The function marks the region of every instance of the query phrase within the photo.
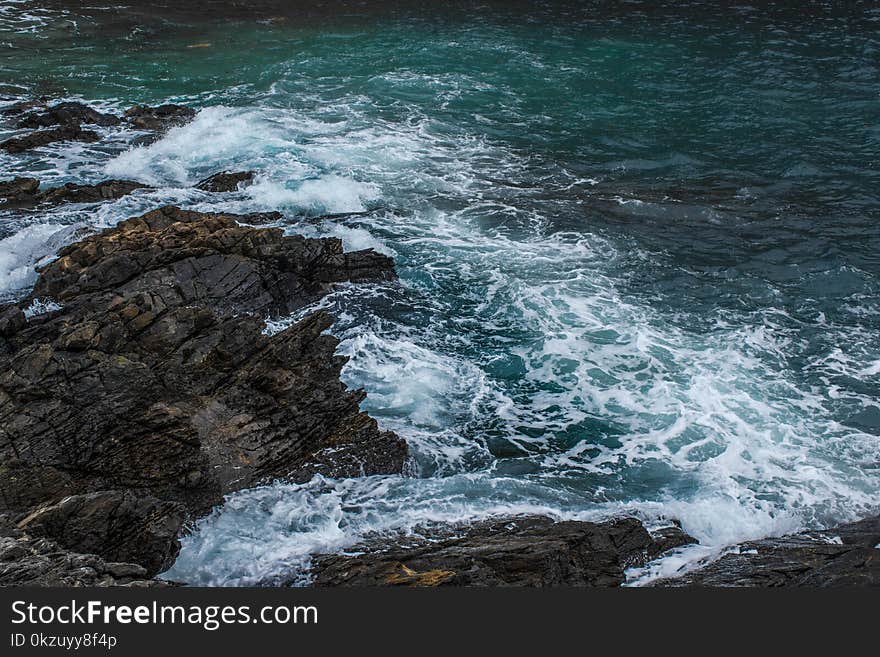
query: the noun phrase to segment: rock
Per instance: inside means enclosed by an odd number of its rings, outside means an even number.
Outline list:
[[[121,180],[105,180],[92,185],[82,185],[68,182],[63,186],[42,191],[39,190],[39,181],[32,178],[17,178],[11,181],[0,181],[0,209],[29,209],[42,205],[55,205],[67,202],[80,203],[94,203],[120,198],[138,189],[149,189],[148,186],[133,181]]]
[[[26,318],[22,310],[17,306],[13,304],[0,305],[0,338],[8,338],[13,336],[26,326]]]
[[[336,222],[373,215],[387,208],[376,208],[371,210],[336,213],[329,213],[317,215],[313,215],[305,214],[298,217],[298,220],[316,224],[320,224],[328,221],[332,221]]]
[[[14,349],[11,343],[11,338],[20,331],[27,326],[27,319],[22,309],[15,304],[0,304],[0,355],[11,353]]]
[[[101,126],[113,126],[122,123],[120,119],[114,115],[99,112],[79,102],[61,102],[40,112],[33,112],[25,116],[17,125],[21,128],[45,128],[58,125],[63,126],[78,126],[82,124],[91,124]]]
[[[57,503],[41,506],[20,522],[17,526],[31,536],[49,538],[64,548],[97,555],[109,562],[137,563],[149,578],[171,567],[179,552],[180,544],[177,537],[184,520],[184,507],[178,503],[161,501],[147,494],[137,494],[131,491],[101,491],[92,493],[67,497]]]
[[[226,314],[240,313],[287,314],[329,292],[333,283],[348,281],[375,281],[395,278],[392,259],[370,250],[345,253],[339,239],[309,239],[298,235],[284,236],[281,228],[253,228],[239,225],[237,215],[197,213],[169,206],[119,223],[116,227],[61,250],[58,259],[44,268],[34,290],[34,296],[66,301],[80,295],[112,291],[129,296],[144,292],[160,300],[164,306],[203,305]]]
[[[289,480],[300,483],[308,482],[316,473],[331,478],[350,478],[371,475],[399,474],[408,454],[405,442],[391,432],[376,433],[374,420],[365,413],[360,413],[338,431],[326,439],[325,446],[311,455],[299,468],[288,475]]]
[[[599,523],[573,521],[555,522],[548,517],[530,516],[484,521],[466,527],[459,536],[443,538],[452,528],[430,531],[425,538],[368,541],[351,549],[355,556],[317,556],[313,561],[312,572],[315,586],[379,586],[394,585],[417,586],[568,586],[617,587],[625,581],[624,570],[630,566],[643,564],[671,546],[671,529],[660,543],[636,519],[628,518]],[[690,544],[694,540],[678,530],[675,545]]]
[[[0,181],[0,207],[16,207],[33,203],[33,199],[37,195],[40,183],[36,178],[17,177],[8,181]]]
[[[334,282],[394,279],[393,261],[372,251],[344,253],[338,240],[284,236],[282,229],[239,226],[234,215],[204,214],[167,207],[124,222],[61,250],[59,258],[43,268],[32,297],[63,300],[61,311],[32,317],[25,327],[14,330],[0,356],[0,510],[27,512],[37,504],[54,504],[66,496],[125,489],[184,504],[190,518],[206,513],[224,494],[303,471],[355,471],[366,474],[400,472],[406,453],[404,442],[358,410],[365,393],[346,389],[338,377],[345,359],[334,354],[338,340],[324,333],[333,321],[326,313],[315,313],[274,336],[265,335],[261,315],[298,308],[330,290]],[[346,455],[342,465],[325,455],[331,447]]]
[[[234,173],[225,171],[213,175],[197,183],[196,188],[204,191],[213,192],[231,192],[236,191],[241,187],[243,183],[250,183],[254,177],[254,172],[250,171]]]
[[[0,148],[10,153],[19,153],[60,141],[66,141],[95,142],[100,140],[100,136],[95,131],[85,130],[76,125],[66,125],[59,128],[40,130],[18,137],[11,138],[0,143]]]
[[[173,127],[186,124],[196,116],[197,111],[185,106],[173,104],[166,104],[155,107],[140,105],[134,106],[125,112],[125,119],[136,128],[150,131],[163,132]]]
[[[48,98],[45,98],[15,102],[2,108],[0,114],[7,116],[11,116],[20,115],[31,110],[39,108],[45,108]]]
[[[92,185],[84,185],[69,183],[57,188],[52,188],[39,194],[39,204],[58,204],[66,202],[77,203],[95,203],[123,197],[138,189],[150,189],[149,186],[134,181],[111,179],[107,179]]]
[[[654,548],[654,554],[649,555],[651,559],[662,554],[680,547],[698,542],[685,533],[678,522],[675,520],[673,525],[655,530],[651,532]]]
[[[0,586],[57,586],[70,587],[95,586],[143,586],[147,587],[166,586],[170,583],[148,578],[146,571],[141,565],[109,562],[94,554],[84,554],[66,550],[51,540],[31,536],[15,528],[5,517],[0,522]]]
[[[277,224],[283,222],[285,218],[282,213],[273,211],[274,212],[263,212],[249,213],[240,215],[236,215],[236,221],[240,224],[257,226],[271,224]]]
[[[736,546],[735,550],[700,568],[677,577],[656,581],[653,586],[677,587],[688,586],[713,587],[807,587],[880,586],[880,516],[822,531],[809,532],[749,542]]]

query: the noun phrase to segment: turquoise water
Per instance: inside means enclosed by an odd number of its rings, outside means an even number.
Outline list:
[[[541,512],[559,517],[598,518],[628,512],[654,524],[676,518],[705,545],[651,568],[651,576],[742,539],[819,526],[876,511],[880,502],[880,169],[880,12],[869,3],[815,3],[773,10],[692,3],[462,4],[439,10],[412,5],[335,4],[299,12],[268,1],[234,9],[212,2],[153,10],[19,1],[0,8],[0,90],[9,101],[38,94],[81,98],[115,110],[136,102],[183,101],[201,109],[195,121],[148,147],[130,148],[131,133],[112,127],[101,144],[58,145],[24,157],[0,155],[5,175],[34,174],[51,183],[124,176],[159,187],[97,208],[71,206],[45,215],[0,215],[0,295],[20,297],[34,281],[33,267],[86,227],[98,229],[162,203],[235,211],[282,209],[290,232],[340,236],[349,248],[372,247],[394,256],[402,280],[392,285],[343,287],[319,304],[336,313],[347,384],[369,392],[364,407],[407,440],[414,455],[407,476],[273,485],[237,494],[189,536],[170,577],[203,584],[248,584],[298,569],[306,580],[309,553],[341,550],[369,531],[406,530],[428,521],[469,519],[496,513]],[[259,171],[258,183],[236,196],[212,196],[187,187],[220,169]],[[315,215],[361,211],[348,219],[311,221]],[[296,318],[275,317],[269,323],[274,331]]]

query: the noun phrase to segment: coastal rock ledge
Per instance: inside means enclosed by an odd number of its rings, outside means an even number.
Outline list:
[[[339,377],[345,358],[334,355],[338,340],[325,332],[334,320],[320,311],[271,336],[264,333],[266,316],[288,314],[322,297],[337,283],[395,279],[393,260],[372,250],[344,253],[340,240],[285,236],[282,229],[240,225],[260,223],[260,217],[199,213],[168,206],[128,220],[61,250],[57,259],[44,267],[29,299],[0,307],[0,529],[0,584],[127,583],[149,579],[174,562],[182,522],[204,515],[228,493],[282,477],[302,482],[316,473],[337,477],[400,473],[407,454],[405,443],[358,408],[366,393],[347,389]],[[82,562],[89,572],[81,577],[67,567]],[[55,309],[34,314],[33,307]]]
[[[572,521],[554,522],[548,517],[528,516],[484,521],[460,528],[449,526],[431,527],[415,537],[371,538],[349,549],[346,555],[319,555],[313,559],[312,573],[315,586],[549,586],[618,587],[626,581],[625,569],[641,566],[669,551],[697,542],[675,525],[649,533],[637,519],[622,518],[599,523]],[[685,573],[650,583],[654,587],[807,587],[880,586],[880,516],[828,529],[754,541],[730,548],[720,557]]]
[[[718,559],[677,577],[656,581],[653,586],[680,587],[801,587],[880,586],[880,515],[822,531],[815,531],[753,541],[736,546]]]
[[[549,586],[616,587],[624,583],[626,568],[642,565],[667,551],[696,541],[674,525],[650,534],[636,518],[622,518],[599,523],[576,521],[555,522],[547,516],[523,516],[482,521],[456,530],[452,527],[430,529],[424,537],[368,541],[351,549],[352,555],[325,555],[314,558],[312,571],[315,586],[493,586],[545,587]]]

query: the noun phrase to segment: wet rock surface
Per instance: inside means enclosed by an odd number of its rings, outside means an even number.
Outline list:
[[[63,302],[88,294],[113,291],[126,296],[142,293],[151,295],[167,307],[198,304],[226,314],[243,313],[278,314],[290,312],[326,294],[336,282],[389,280],[396,278],[392,259],[371,250],[344,253],[341,241],[335,238],[311,239],[296,235],[285,236],[280,228],[255,228],[238,225],[239,215],[201,213],[168,206],[119,223],[116,227],[62,249],[57,260],[43,268],[32,294],[36,297],[50,297]],[[254,215],[243,215],[246,221]]]
[[[310,476],[313,472],[354,475],[401,472],[406,454],[405,443],[358,409],[364,392],[348,390],[338,378],[345,359],[334,354],[338,340],[324,332],[333,324],[328,313],[316,313],[273,336],[265,335],[263,315],[289,312],[322,296],[337,282],[394,279],[393,261],[372,251],[345,253],[339,240],[285,236],[281,229],[240,226],[235,215],[197,213],[166,206],[62,249],[57,260],[43,268],[30,299],[0,308],[0,511],[17,514],[27,540],[48,539],[57,547],[111,561],[135,561],[148,576],[165,567],[178,549],[176,530],[183,517],[199,517],[221,501],[224,494],[277,478]],[[62,308],[26,319],[21,309],[37,297],[61,301]],[[42,558],[44,583],[68,576]]]
[[[52,540],[31,536],[18,529],[6,518],[0,515],[0,586],[56,586],[71,587],[94,586],[121,586],[142,587],[167,586],[165,582],[149,578],[146,569],[137,564],[106,561],[97,555],[66,550]]]
[[[32,178],[17,178],[10,181],[0,181],[0,209],[31,209],[41,206],[50,206],[65,203],[96,203],[123,197],[138,189],[150,189],[145,185],[134,181],[110,179],[91,184],[68,183],[63,186],[41,190],[39,180]]]
[[[735,550],[700,568],[677,577],[656,581],[654,586],[749,587],[826,587],[849,586],[880,586],[880,516],[822,531],[808,532],[775,538],[771,538],[740,544]]]
[[[11,180],[0,181],[0,207],[7,208],[32,206],[36,197],[39,192],[40,182],[37,178],[23,177],[18,177]]]
[[[48,98],[42,96],[42,98],[18,101],[4,107],[0,111],[0,115],[5,116],[18,116],[32,110],[45,108],[47,106]]]
[[[138,189],[149,189],[148,186],[134,181],[113,179],[107,179],[91,185],[84,185],[72,183],[68,183],[60,187],[49,189],[39,195],[39,202],[46,204],[57,204],[66,202],[77,203],[94,203],[123,197]]]
[[[75,125],[88,124],[102,126],[113,126],[121,123],[121,119],[115,115],[100,112],[82,103],[76,102],[62,102],[42,110],[29,113],[19,121],[18,128],[43,128],[60,125]]]
[[[676,528],[670,528],[659,538],[652,536],[637,519],[627,518],[600,523],[572,521],[556,522],[547,517],[531,516],[479,522],[463,529],[461,535],[447,538],[434,534],[424,538],[368,541],[351,549],[357,556],[336,555],[316,557],[313,562],[314,585],[319,586],[560,586],[617,587],[625,581],[624,569],[641,564],[672,548],[695,541]]]
[[[102,491],[94,493],[67,497],[56,503],[40,507],[19,522],[18,527],[31,536],[52,539],[63,548],[97,555],[108,561],[141,564],[148,576],[154,576],[172,565],[179,551],[178,535],[185,518],[184,507],[176,502],[161,501],[151,496],[128,491]]]
[[[75,141],[90,143],[100,141],[101,137],[98,133],[82,126],[112,127],[125,123],[136,129],[154,133],[136,140],[136,144],[148,144],[172,127],[183,125],[193,119],[197,113],[194,109],[182,105],[166,104],[154,107],[139,104],[126,111],[122,117],[99,111],[83,103],[71,101],[49,105],[45,98],[35,100],[18,102],[3,108],[0,112],[3,117],[20,117],[15,125],[21,129],[33,129],[33,131],[0,142],[0,149],[13,154],[17,154],[58,142]]]
[[[143,105],[137,105],[127,110],[124,115],[125,120],[138,129],[160,132],[164,132],[172,127],[183,125],[192,120],[197,113],[194,109],[185,106],[174,104],[165,104],[154,107]]]
[[[213,192],[231,192],[236,191],[252,181],[254,177],[254,172],[250,171],[242,172],[228,172],[224,171],[213,175],[203,180],[196,184],[196,188],[204,191]]]
[[[84,129],[77,125],[65,125],[60,127],[35,131],[21,136],[8,139],[0,143],[0,148],[10,153],[20,153],[57,142],[68,141],[76,141],[90,143],[100,141],[100,135],[92,130]]]

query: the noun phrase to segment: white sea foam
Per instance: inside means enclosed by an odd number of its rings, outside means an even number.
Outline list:
[[[48,262],[53,259],[56,251],[67,242],[75,232],[74,227],[48,223],[39,223],[28,225],[12,235],[0,240],[0,297],[10,297],[28,290],[35,283],[37,276],[35,267]]]
[[[304,180],[291,187],[263,178],[245,190],[253,205],[268,209],[280,209],[291,208],[301,212],[305,211],[311,214],[353,213],[367,210],[366,203],[378,198],[378,192],[375,185],[354,180],[340,175],[330,174],[316,178]]]
[[[23,311],[25,316],[29,319],[33,317],[62,309],[61,305],[51,299],[43,298],[35,298],[27,308]]]
[[[159,140],[149,145],[130,148],[106,164],[105,171],[110,176],[136,179],[149,184],[186,186],[197,182],[198,172],[213,173],[218,165],[251,157],[269,157],[274,148],[287,146],[287,142],[271,122],[261,122],[259,131],[254,129],[255,116],[253,112],[222,107],[205,108],[188,124],[172,128]]]

